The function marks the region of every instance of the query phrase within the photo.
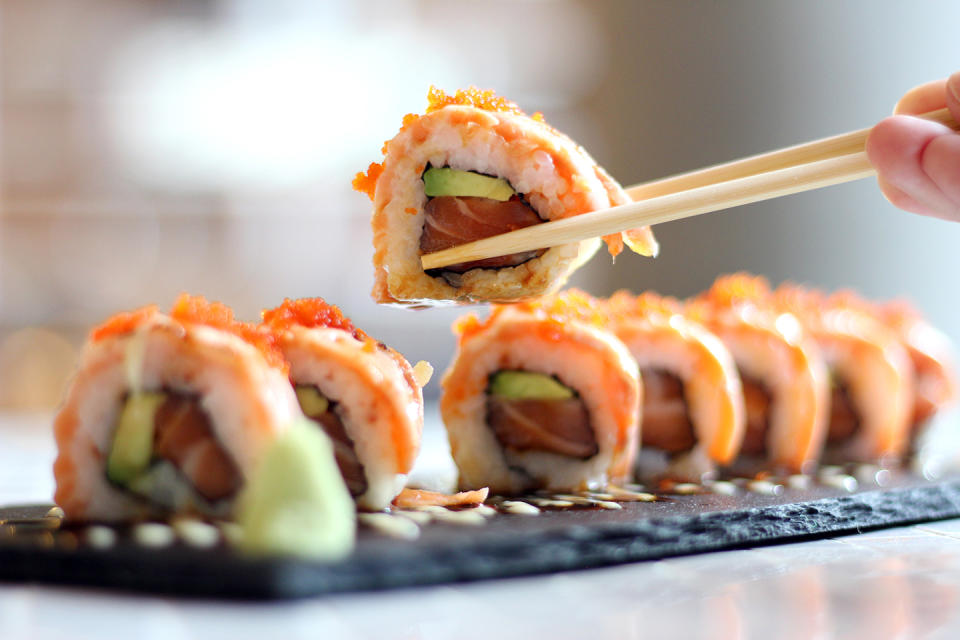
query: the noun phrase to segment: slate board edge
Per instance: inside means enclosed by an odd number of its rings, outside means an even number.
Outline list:
[[[286,560],[213,559],[209,552],[185,549],[173,555],[140,549],[118,549],[108,553],[87,549],[71,550],[0,546],[0,580],[109,588],[195,597],[245,599],[289,599],[336,593],[378,590],[544,574],[716,551],[747,548],[835,536],[960,516],[960,480],[927,486],[869,492],[805,502],[593,526],[574,526],[552,532],[519,537],[515,540],[445,546],[428,551],[407,549],[399,542],[390,557],[355,558],[336,566]]]

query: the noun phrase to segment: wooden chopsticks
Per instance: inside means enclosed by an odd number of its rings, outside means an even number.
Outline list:
[[[640,227],[661,223],[868,177],[875,173],[864,152],[868,128],[787,148],[628,188],[627,193],[638,202],[540,224],[421,256],[423,269],[439,268],[444,266],[560,245]],[[958,130],[958,126],[946,108],[920,115]]]

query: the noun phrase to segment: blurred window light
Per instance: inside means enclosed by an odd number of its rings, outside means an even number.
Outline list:
[[[118,55],[112,74],[109,128],[130,178],[143,185],[174,189],[276,190],[315,183],[334,173],[344,185],[350,181],[346,168],[360,169],[396,130],[403,113],[422,110],[430,83],[450,89],[469,84],[492,85],[503,93],[522,87],[523,96],[536,100],[536,107],[560,103],[594,84],[603,49],[594,25],[579,3],[519,3],[519,11],[542,16],[545,28],[531,32],[518,20],[504,21],[483,11],[466,23],[467,3],[408,2],[392,7],[391,20],[372,20],[367,24],[335,2],[325,14],[311,3],[285,2],[283,15],[254,20],[267,7],[239,1],[213,27],[175,20],[159,21],[135,36]],[[554,55],[557,37],[578,49],[568,60]],[[502,30],[491,47],[490,29]]]

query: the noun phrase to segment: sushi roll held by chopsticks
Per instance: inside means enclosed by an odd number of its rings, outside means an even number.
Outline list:
[[[430,378],[433,369],[423,361],[412,367],[403,356],[359,330],[335,307],[318,298],[285,300],[279,307],[263,312],[263,325],[274,337],[290,367],[290,378],[302,409],[334,442],[336,459],[347,486],[360,507],[370,510],[384,510],[402,489],[419,451],[423,422],[422,388]]]
[[[354,180],[354,188],[368,194],[373,201],[375,287],[372,295],[378,303],[424,304],[426,300],[480,301],[509,301],[537,296],[558,289],[570,274],[597,251],[599,239],[595,239],[423,271],[421,255],[522,228],[632,202],[624,190],[577,144],[545,123],[538,113],[528,117],[514,103],[474,88],[448,95],[432,87],[425,115],[408,115],[399,133],[384,145],[384,162],[374,163]],[[657,243],[647,226],[605,237],[610,253],[616,257],[625,243],[636,252],[650,256],[657,254]]]
[[[495,307],[484,321],[468,314],[454,326],[459,335],[458,351],[442,383],[441,412],[463,490],[487,487],[494,493],[517,494],[536,489],[571,491],[597,488],[629,480],[638,445],[638,419],[641,397],[637,366],[626,347],[605,328],[605,316],[596,308],[598,302],[579,292],[569,292],[540,301]]]

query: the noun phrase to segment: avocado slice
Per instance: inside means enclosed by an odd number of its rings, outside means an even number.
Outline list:
[[[144,392],[134,392],[128,396],[121,411],[107,462],[107,476],[110,481],[124,486],[140,475],[149,465],[151,459],[154,433],[154,420],[157,411],[166,399],[166,394],[159,392]]]
[[[450,168],[430,168],[423,175],[425,194],[430,197],[443,196],[474,197],[482,197],[502,201],[508,201],[516,193],[506,180],[492,177],[469,171],[463,171]]]
[[[239,545],[246,551],[255,554],[289,554],[306,558],[333,561],[348,555],[354,546],[356,525],[356,509],[335,461],[331,440],[309,420],[300,417],[272,443],[242,491],[239,500],[238,523],[240,527]]]
[[[567,399],[575,397],[573,390],[560,383],[556,378],[548,375],[518,370],[502,370],[493,375],[491,379],[489,389],[492,394],[508,399]]]
[[[330,404],[329,400],[319,392],[316,387],[309,385],[297,385],[295,388],[296,395],[302,411],[308,417],[313,418],[317,418],[324,414],[329,408]]]

